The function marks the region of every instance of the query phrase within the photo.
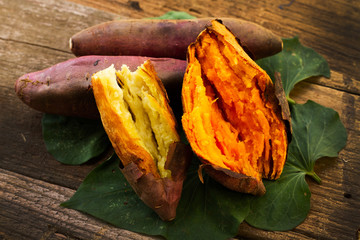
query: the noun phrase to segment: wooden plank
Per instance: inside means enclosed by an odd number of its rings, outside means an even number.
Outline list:
[[[0,0],[0,20],[2,27],[0,30],[0,36],[1,40],[22,42],[28,44],[61,51],[69,52],[68,41],[70,36],[76,32],[88,26],[113,19],[115,15],[68,2],[49,0],[51,1],[32,0],[34,1],[14,1]]]
[[[255,22],[268,28],[280,36],[285,37],[291,37],[298,35],[303,44],[314,49],[326,58],[332,70],[342,73],[343,78],[335,78],[325,84],[338,89],[358,94],[360,91],[359,77],[360,73],[359,63],[360,49],[358,42],[360,38],[360,20],[360,1],[354,0],[325,2],[321,0],[309,0],[287,1],[278,0],[274,1],[261,0],[259,1],[240,1],[236,2],[228,1],[212,1],[198,0],[189,2],[178,0],[170,1],[164,0],[154,1],[132,1],[118,0],[114,1],[102,0],[98,1],[82,0],[70,0],[75,2],[107,11],[118,14],[122,17],[142,18],[147,17],[159,16],[170,10],[185,11],[197,17],[236,17]]]
[[[59,163],[47,152],[42,137],[41,120],[43,114],[30,108],[22,102],[16,95],[14,89],[14,84],[17,78],[27,72],[36,71],[73,57],[70,53],[56,50],[38,45],[34,45],[22,42],[5,40],[0,40],[0,45],[5,47],[0,49],[0,80],[0,113],[0,148],[0,152],[2,157],[0,161],[0,167],[9,170],[42,180],[59,184],[76,190],[85,176],[98,164],[96,159],[81,166],[70,166]],[[99,157],[101,160],[104,156]]]
[[[147,239],[145,236],[117,228],[77,211],[60,207],[59,204],[72,196],[74,190],[27,177],[15,173],[0,169],[0,208],[4,210],[0,212],[0,221],[3,224],[1,234],[6,239],[47,239],[64,236],[71,238],[91,239],[95,238],[100,239]],[[325,214],[329,209],[335,209],[334,206],[340,211],[345,210],[341,205],[346,205],[350,206],[357,201],[345,203],[330,198],[319,206],[315,204],[318,200],[313,194],[312,201],[313,206],[311,213],[306,221],[312,224],[301,225],[291,232],[274,232],[255,230],[244,223],[240,226],[239,230],[242,237],[249,238],[276,239],[310,239],[314,238],[333,239],[337,239],[339,233],[343,236],[350,236],[349,231],[355,234],[351,226],[343,226],[342,212],[337,215]],[[334,186],[327,186],[329,192],[324,196],[320,196],[322,200],[328,196],[333,196]],[[329,220],[329,216],[336,217],[336,228],[334,228],[331,217]],[[149,237],[149,239],[158,239],[157,237]],[[356,218],[351,220],[356,222]]]
[[[39,70],[72,57],[67,47],[67,42],[72,33],[102,21],[113,19],[116,15],[100,11],[68,2],[58,1],[8,1],[0,0],[0,18],[2,26],[0,31],[0,76],[0,136],[0,207],[0,238],[27,239],[59,239],[63,238],[102,239],[147,239],[147,237],[114,228],[79,212],[58,207],[59,203],[70,197],[85,177],[97,164],[96,162],[79,166],[67,166],[59,163],[47,153],[41,135],[41,120],[42,114],[27,107],[16,96],[13,89],[15,80],[24,73]],[[125,17],[142,17],[160,15],[168,10],[188,10],[196,16],[216,15],[224,12],[229,16],[241,16],[267,26],[278,33],[291,35],[299,30],[306,36],[305,41],[325,51],[327,59],[333,59],[335,65],[339,59],[339,66],[333,70],[331,79],[315,78],[306,83],[298,83],[291,97],[301,102],[311,99],[338,111],[349,133],[348,144],[338,159],[328,158],[319,160],[316,166],[316,171],[323,181],[320,186],[309,179],[312,196],[311,201],[312,207],[309,215],[305,222],[292,231],[286,232],[272,232],[257,230],[244,224],[240,228],[240,235],[246,238],[279,239],[316,239],[353,238],[359,226],[360,218],[359,165],[358,156],[360,155],[358,143],[360,127],[359,98],[358,94],[359,80],[356,68],[353,72],[345,65],[357,59],[352,57],[344,62],[338,52],[332,54],[328,49],[338,46],[339,42],[323,44],[322,38],[327,39],[321,28],[312,26],[300,10],[302,8],[315,15],[316,10],[326,11],[316,21],[339,14],[349,11],[350,18],[344,23],[353,26],[358,26],[351,20],[356,18],[354,11],[349,8],[359,9],[356,3],[347,4],[336,1],[331,3],[332,9],[326,10],[321,1],[314,1],[314,9],[310,9],[310,1],[298,1],[283,10],[278,9],[279,0],[273,4],[263,1],[251,4],[247,2],[234,6],[231,12],[231,3],[227,2],[222,3],[195,1],[191,4],[183,2],[148,1],[139,3],[140,11],[132,1],[124,1],[119,4],[112,1],[117,7],[117,13]],[[340,50],[350,55],[351,44],[346,44]],[[341,23],[337,21],[336,28],[340,28]],[[300,26],[301,21],[305,21],[304,26]],[[343,5],[342,9],[333,9]],[[286,21],[287,16],[293,16]],[[318,37],[315,31],[320,31]],[[355,47],[353,53],[358,51]]]
[[[42,114],[29,108],[18,99],[14,91],[14,85],[17,78],[26,73],[40,70],[73,57],[68,48],[68,40],[72,34],[90,25],[113,19],[114,15],[72,3],[55,1],[0,1],[0,21],[2,25],[0,29],[0,57],[0,103],[0,130],[1,134],[0,145],[2,156],[0,167],[30,176],[76,189],[86,175],[94,166],[90,164],[86,164],[80,167],[71,167],[59,163],[46,151],[41,132],[41,122]]]
[[[2,239],[96,239],[134,239],[138,240],[147,239],[149,237],[139,234],[113,227],[109,224],[77,211],[61,207],[59,204],[68,199],[74,194],[74,190],[27,177],[15,173],[0,169],[0,222],[1,226],[0,235]],[[159,239],[155,237],[152,239]]]
[[[47,151],[42,137],[41,120],[43,114],[29,108],[20,102],[16,105],[13,105],[15,97],[12,90],[10,93],[8,88],[0,87],[0,96],[1,94],[0,106],[2,110],[7,115],[0,114],[1,131],[0,146],[1,157],[0,164],[0,168],[19,173],[31,177],[75,189],[80,185],[86,175],[98,164],[99,160],[106,158],[107,152],[89,162],[79,166],[64,165],[54,159]],[[22,116],[20,119],[18,116]]]

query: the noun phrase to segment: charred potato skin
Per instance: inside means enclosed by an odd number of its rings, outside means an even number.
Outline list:
[[[243,174],[237,173],[227,169],[223,168],[210,164],[204,164],[200,166],[199,170],[204,169],[207,174],[213,179],[227,188],[234,191],[251,194],[257,196],[261,196],[265,194],[266,190],[263,182],[253,177],[247,176]],[[202,173],[199,173],[199,177],[200,175]]]
[[[180,142],[178,142],[171,145],[169,151],[166,169],[169,169],[172,173],[172,178],[161,178],[151,173],[144,173],[134,161],[125,166],[120,166],[121,171],[138,196],[144,203],[155,211],[163,221],[170,221],[176,218],[176,210],[181,197],[183,182],[186,177],[186,172],[189,166],[192,154],[190,146]],[[141,161],[135,161],[140,163]]]

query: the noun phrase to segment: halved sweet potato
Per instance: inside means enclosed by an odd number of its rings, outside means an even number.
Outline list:
[[[191,152],[189,147],[181,143],[176,127],[176,122],[168,102],[167,94],[150,61],[146,61],[143,65],[139,67],[135,72],[131,72],[125,64],[118,72],[113,65],[92,75],[93,90],[96,102],[104,128],[122,164],[121,169],[124,175],[139,197],[164,220],[171,220],[175,218],[177,205],[180,199],[183,181],[191,156]]]
[[[261,178],[275,179],[279,178],[286,160],[288,141],[287,135],[288,125],[282,115],[282,108],[277,96],[285,97],[280,93],[275,93],[275,87],[269,76],[247,55],[231,32],[219,20],[213,20],[211,26],[206,28],[188,48],[188,64],[182,88],[182,100],[184,112],[182,119],[183,128],[194,152],[199,156],[204,164],[202,167],[216,180],[232,190],[258,195],[262,195],[266,192]],[[283,91],[281,87],[276,91]],[[285,103],[284,108],[289,108]]]

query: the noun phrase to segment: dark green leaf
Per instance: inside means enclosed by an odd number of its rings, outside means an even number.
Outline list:
[[[154,17],[154,19],[192,19],[197,18],[191,15],[186,12],[176,11],[170,11],[168,12],[163,15],[158,17]]]
[[[295,227],[305,219],[310,209],[310,192],[307,184],[305,180],[305,175],[309,175],[319,182],[320,178],[315,174],[314,169],[315,161],[322,157],[336,157],[341,149],[346,145],[347,135],[346,130],[339,118],[339,114],[332,109],[324,107],[312,101],[308,101],[306,104],[300,105],[299,104],[291,105],[293,134],[292,141],[289,145],[287,161],[280,179],[276,181],[264,181],[267,192],[264,197],[252,200],[250,213],[246,220],[249,224],[262,229],[273,230],[289,230]]]
[[[308,101],[306,104],[300,105],[299,104],[291,105],[292,119],[292,125],[294,133],[291,144],[289,146],[289,152],[287,162],[307,174],[311,176],[316,180],[319,181],[313,169],[316,160],[322,157],[336,157],[341,149],[345,147],[347,139],[347,133],[345,127],[341,122],[338,113],[332,109],[320,105],[312,101]]]
[[[79,210],[104,220],[116,226],[133,231],[154,235],[165,235],[166,223],[160,220],[154,212],[141,201],[123,176],[119,169],[119,160],[115,154],[112,158],[97,167],[86,177],[77,191],[70,199],[62,204],[62,206]]]
[[[311,194],[308,186],[305,180],[305,173],[297,169],[290,165],[286,164],[280,178],[275,181],[263,181],[267,191],[263,197],[255,198],[251,201],[251,209],[250,214],[246,217],[246,221],[251,225],[255,227],[267,230],[285,231],[292,229],[304,221],[310,209],[310,198]]]
[[[187,179],[184,184],[183,194],[177,210],[177,217],[175,221],[171,222],[164,222],[159,219],[155,213],[142,202],[128,184],[118,168],[119,162],[118,158],[115,156],[98,167],[88,175],[72,198],[62,204],[62,206],[79,210],[85,212],[119,227],[133,231],[153,235],[161,235],[169,239],[227,239],[236,235],[239,224],[243,221],[249,210],[248,198],[244,198],[242,194],[230,191],[224,188],[217,183],[208,178],[205,178],[205,184],[201,183],[197,175],[197,163],[193,164],[190,168]]]
[[[49,152],[59,161],[65,164],[70,164],[75,165],[84,163],[104,152],[110,144],[107,136],[103,128],[100,120],[93,120],[71,117],[60,116],[58,115],[44,114],[42,121],[42,126],[43,136],[48,153]]]
[[[176,220],[168,224],[167,239],[205,239],[227,239],[236,235],[240,224],[248,214],[249,208],[248,198],[243,194],[231,191],[226,189],[222,186],[205,175],[204,184],[199,181],[198,172],[198,160],[194,159],[194,162],[189,170],[184,186],[181,200],[178,207]]]
[[[310,77],[314,76],[318,76],[322,75],[329,78],[330,76],[330,70],[328,64],[324,58],[312,49],[304,46],[300,44],[298,37],[287,39],[283,39],[283,51],[273,56],[258,60],[257,63],[268,73],[270,77],[274,80],[274,72],[280,72],[282,80],[285,93],[288,98],[290,93],[293,88],[294,88],[295,84]]]

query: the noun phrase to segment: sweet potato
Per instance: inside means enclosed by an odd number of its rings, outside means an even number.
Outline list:
[[[273,83],[269,76],[250,58],[238,43],[234,35],[220,21],[213,21],[211,26],[206,28],[188,48],[188,64],[184,79],[182,91],[182,98],[184,113],[182,119],[183,128],[194,152],[200,157],[203,164],[199,171],[200,178],[203,169],[218,182],[233,190],[262,196],[266,191],[261,178],[274,179],[280,178],[287,154],[289,123],[289,112],[281,82]]]
[[[194,41],[199,33],[205,28],[205,26],[210,24],[211,18],[199,18],[201,19],[179,20],[139,19],[119,20],[102,23],[88,28],[72,36],[70,40],[70,49],[76,56],[91,55],[130,55],[154,57],[165,57],[181,59],[186,59],[186,52],[188,45]],[[270,31],[261,26],[251,22],[235,18],[221,18],[225,25],[231,29],[249,55],[256,59],[258,59],[272,55],[282,50],[282,39]]]
[[[20,99],[29,106],[35,109],[43,112],[62,115],[75,116],[90,118],[98,118],[99,114],[95,102],[91,85],[91,78],[92,74],[113,64],[116,68],[120,68],[124,63],[133,70],[147,59],[151,61],[160,78],[169,92],[171,91],[174,102],[181,102],[180,95],[177,90],[181,87],[183,75],[186,67],[186,61],[166,58],[149,58],[133,56],[85,56],[83,57],[75,58],[62,62],[43,70],[23,75],[16,81],[15,90]]]
[[[161,219],[169,221],[175,218],[177,205],[180,199],[183,183],[191,156],[190,148],[181,143],[176,127],[176,121],[168,102],[167,94],[150,61],[147,61],[132,73],[125,64],[120,70],[116,71],[113,65],[106,69],[98,72],[92,76],[93,89],[96,102],[104,128],[122,164],[121,169],[125,177],[140,198],[159,215]]]

